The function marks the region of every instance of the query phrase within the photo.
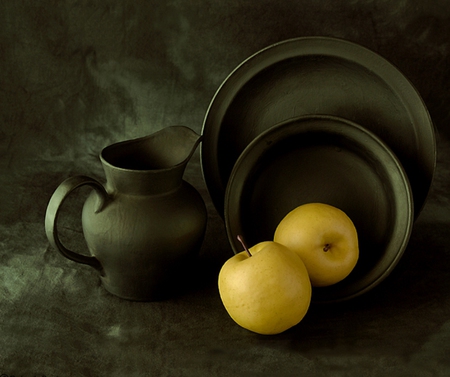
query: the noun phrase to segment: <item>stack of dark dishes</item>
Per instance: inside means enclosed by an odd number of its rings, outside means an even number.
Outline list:
[[[313,202],[327,203],[343,210],[353,221],[358,231],[360,256],[356,267],[346,279],[332,286],[314,289],[314,302],[338,302],[358,296],[379,284],[395,267],[407,247],[413,224],[424,204],[430,188],[436,164],[436,144],[434,128],[426,107],[418,92],[397,68],[377,54],[355,43],[332,38],[310,37],[287,40],[265,48],[242,62],[224,81],[213,98],[204,120],[201,153],[203,175],[214,205],[224,219],[230,244],[235,254],[242,249],[236,238],[239,233],[250,245],[272,239],[277,224],[289,211],[302,204]]]

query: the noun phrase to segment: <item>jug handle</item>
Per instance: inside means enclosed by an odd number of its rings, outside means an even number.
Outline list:
[[[87,185],[92,187],[99,195],[100,200],[95,213],[100,212],[108,199],[108,195],[102,184],[96,180],[86,176],[80,175],[68,178],[60,184],[53,194],[48,204],[45,219],[45,229],[47,237],[51,245],[56,249],[64,256],[73,261],[80,263],[89,265],[102,272],[102,267],[98,259],[93,256],[87,256],[72,251],[66,248],[61,242],[59,238],[57,226],[57,221],[61,206],[70,193],[81,186]]]

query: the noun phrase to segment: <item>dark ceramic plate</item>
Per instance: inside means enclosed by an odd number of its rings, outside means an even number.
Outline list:
[[[375,53],[359,45],[342,40],[320,37],[312,37],[288,40],[268,47],[250,57],[237,67],[222,84],[216,93],[205,116],[203,127],[204,138],[201,149],[203,175],[213,203],[222,216],[225,190],[233,166],[240,154],[255,137],[275,124],[294,117],[313,114],[325,114],[341,117],[355,122],[370,130],[386,142],[399,158],[407,173],[414,193],[415,215],[419,214],[429,190],[436,163],[436,146],[434,129],[427,110],[419,94],[408,80],[391,64]]]
[[[414,221],[412,193],[407,176],[399,161],[389,147],[371,132],[352,122],[329,116],[302,117],[284,122],[262,133],[247,146],[237,161],[230,176],[225,197],[225,221],[228,238],[235,254],[243,250],[236,236],[241,234],[248,245],[252,246],[261,241],[272,240],[277,225],[286,214],[299,205],[312,202],[326,203],[342,209],[353,221],[357,229],[360,246],[360,256],[357,265],[351,274],[341,282],[329,287],[314,289],[313,300],[317,302],[341,301],[359,295],[375,286],[387,276],[397,263],[406,248]]]

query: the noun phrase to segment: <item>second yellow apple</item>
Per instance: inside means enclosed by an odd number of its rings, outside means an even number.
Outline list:
[[[358,234],[352,221],[345,212],[333,206],[322,203],[309,203],[297,207],[286,215],[277,226],[274,236],[274,241],[286,246],[298,254],[306,266],[312,285],[318,287],[322,287],[335,284],[346,278],[355,267],[359,257]]]

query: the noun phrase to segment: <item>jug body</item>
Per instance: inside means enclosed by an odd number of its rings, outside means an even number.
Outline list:
[[[207,217],[206,207],[201,196],[193,186],[183,180],[185,167],[202,138],[187,127],[174,126],[143,138],[117,143],[105,148],[100,155],[106,177],[106,185],[86,176],[70,177],[60,184],[50,200],[47,210],[45,222],[46,233],[51,244],[66,257],[76,262],[87,264],[98,270],[103,285],[110,293],[125,299],[147,301],[163,299],[173,294],[187,283],[185,279],[192,278],[195,262],[205,234]],[[90,254],[86,256],[65,248],[58,236],[57,219],[62,203],[71,192],[83,185],[89,185],[94,189],[85,201],[82,212],[82,222],[83,232]]]
[[[200,194],[189,184],[183,181],[179,188],[167,193],[156,195],[130,195],[118,193],[113,195],[113,199],[102,211],[96,212],[98,195],[94,190],[87,199],[83,207],[82,222],[84,235],[91,254],[97,259],[103,267],[101,279],[105,288],[110,292],[122,298],[134,300],[157,300],[168,296],[186,283],[183,279],[189,279],[194,263],[203,240],[206,224],[206,209]]]

